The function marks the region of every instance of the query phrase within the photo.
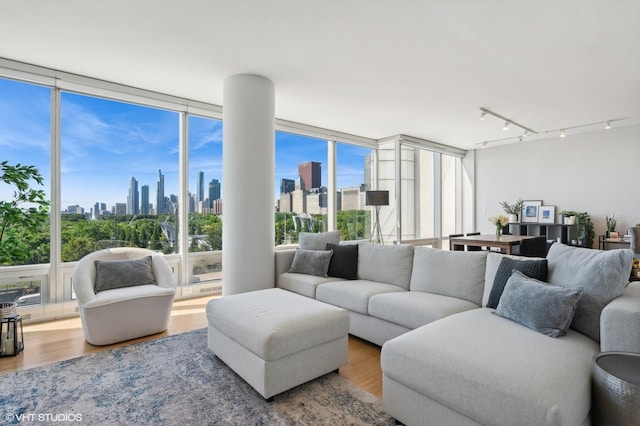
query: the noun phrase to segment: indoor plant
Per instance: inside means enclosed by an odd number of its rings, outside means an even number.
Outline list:
[[[503,215],[496,215],[498,216],[493,216],[489,218],[489,221],[496,226],[496,235],[499,239],[502,236],[502,232],[504,227],[508,225],[509,221],[508,222],[508,218]]]
[[[578,233],[577,237],[578,241],[578,245],[591,248],[593,244],[594,234],[595,236],[594,228],[593,224],[589,215],[587,212],[581,212],[576,214],[576,223],[578,226]]]
[[[575,224],[577,214],[579,214],[577,212],[568,210],[563,210],[558,213],[562,216],[563,220],[563,224],[571,225]]]
[[[614,237],[611,236],[611,233],[615,232],[617,223],[617,219],[615,214],[614,214],[610,217],[607,215],[605,216],[607,232],[606,233],[606,237],[609,238],[617,238],[617,235]]]
[[[510,205],[507,201],[503,201],[498,204],[503,208],[504,212],[508,214],[508,223],[516,223],[518,220],[518,215],[520,214],[523,207],[523,199],[519,199],[514,203]]]

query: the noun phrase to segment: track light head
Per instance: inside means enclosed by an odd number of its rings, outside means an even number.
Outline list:
[[[558,135],[562,138],[566,137],[566,133],[564,129],[563,129],[561,130],[560,131],[560,135]]]
[[[605,124],[605,129],[610,129],[611,127],[610,121],[607,121]]]
[[[486,112],[482,111],[481,110],[480,119],[483,120],[484,120],[486,115]]]
[[[507,121],[507,123],[506,121],[503,127],[503,130],[506,131],[509,129],[510,122]]]

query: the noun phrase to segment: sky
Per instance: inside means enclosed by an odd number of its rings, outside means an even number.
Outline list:
[[[165,175],[165,195],[178,194],[179,143],[179,114],[175,112],[71,93],[63,91],[61,99],[61,204],[63,211],[68,206],[79,205],[89,212],[96,202],[106,203],[109,210],[115,203],[126,203],[131,177],[136,177],[139,189],[146,184],[150,189],[150,202],[155,205],[158,170]],[[0,78],[0,160],[36,166],[45,178],[44,190],[49,194],[51,141],[50,134],[50,88]],[[196,194],[198,172],[205,172],[205,193],[212,178],[221,181],[223,198],[225,185],[222,176],[222,121],[212,119],[190,116],[189,125],[189,190]],[[281,178],[293,179],[297,177],[298,164],[309,161],[322,163],[322,185],[327,185],[327,141],[281,132],[277,132],[274,193],[277,200]],[[364,180],[364,157],[371,149],[338,143],[337,158],[337,188],[361,185]],[[0,182],[0,200],[10,196],[8,187]]]

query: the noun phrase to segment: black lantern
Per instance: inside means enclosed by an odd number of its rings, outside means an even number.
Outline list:
[[[365,204],[369,206],[374,206],[375,212],[375,218],[374,225],[372,229],[372,234],[370,240],[377,243],[384,244],[382,234],[379,217],[379,212],[380,206],[385,206],[389,205],[389,191],[379,190],[372,191],[366,191],[365,196]]]
[[[0,345],[0,357],[15,356],[24,350],[22,319],[20,315],[10,315],[2,318],[0,325],[0,336],[1,340]]]

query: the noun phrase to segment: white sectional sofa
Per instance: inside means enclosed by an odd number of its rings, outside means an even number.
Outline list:
[[[554,244],[545,260],[513,257],[485,251],[475,252],[446,251],[425,247],[358,243],[357,276],[350,279],[290,272],[297,250],[276,251],[276,286],[349,310],[351,334],[382,346],[383,398],[385,409],[403,424],[464,425],[577,425],[590,423],[592,358],[600,351],[640,352],[640,282],[627,285],[633,253],[629,250],[598,251]],[[507,266],[525,264],[513,262],[537,262],[549,268],[545,286],[513,271],[495,308],[486,307],[489,302],[496,303],[494,283]],[[309,249],[322,250],[326,246],[317,240]],[[552,311],[552,318],[540,318],[539,312]]]

